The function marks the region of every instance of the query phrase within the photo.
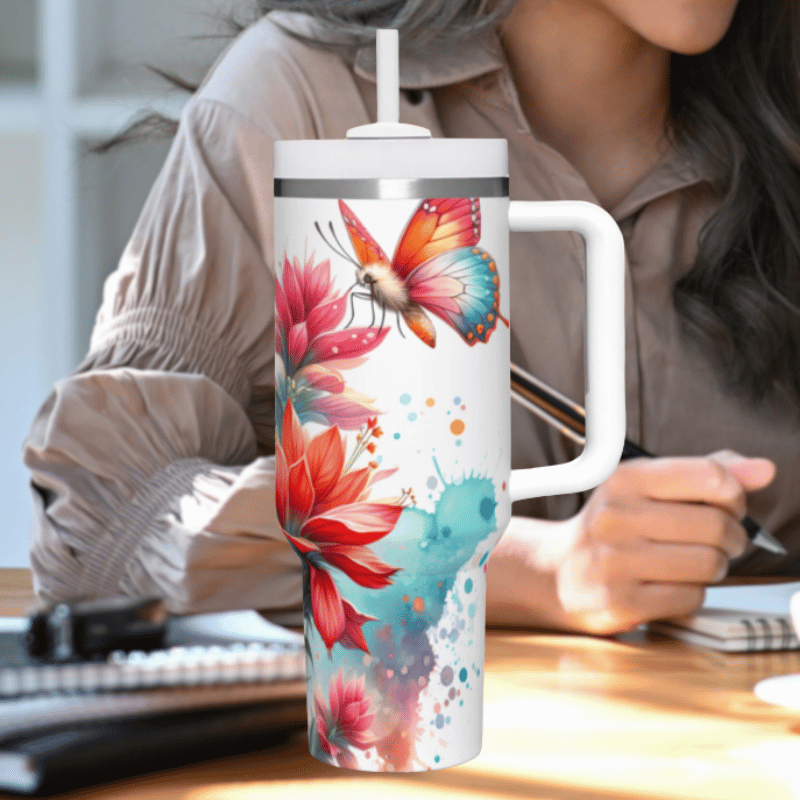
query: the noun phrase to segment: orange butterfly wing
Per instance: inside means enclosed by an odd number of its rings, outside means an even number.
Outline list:
[[[391,263],[394,271],[402,278],[406,278],[416,267],[441,253],[461,247],[476,245],[480,238],[480,205],[479,198],[430,198],[423,201],[412,216],[399,242]]]
[[[388,264],[388,258],[383,250],[348,206],[343,201],[339,199],[339,208],[344,222],[357,257],[362,266],[378,262]]]

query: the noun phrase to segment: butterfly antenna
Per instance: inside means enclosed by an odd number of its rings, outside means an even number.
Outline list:
[[[332,222],[328,222],[335,241],[339,249],[333,246],[324,235],[318,221],[315,221],[315,226],[320,236],[328,247],[341,257],[357,266],[359,266],[352,257],[347,254],[342,247],[339,241],[333,232],[333,226]]]
[[[341,256],[342,254],[333,247],[330,242],[326,239],[324,234],[322,232],[319,222],[315,221],[314,225],[320,236],[328,247]]]
[[[374,327],[375,319],[375,302],[374,287],[374,283],[370,285],[370,298],[372,314],[372,318],[371,322],[370,327]]]
[[[400,315],[398,312],[397,317],[397,324],[398,330],[403,338],[406,338],[405,335],[402,330],[400,323]]]
[[[346,253],[345,249],[339,240],[333,225],[332,221],[329,221],[329,227],[331,235],[343,254]],[[348,255],[344,256],[353,263],[359,268],[361,268],[361,264],[360,264],[354,259]]]

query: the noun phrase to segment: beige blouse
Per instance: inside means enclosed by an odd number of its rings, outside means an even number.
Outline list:
[[[273,378],[272,152],[274,139],[343,138],[348,128],[375,120],[375,88],[367,51],[357,53],[354,63],[288,37],[267,16],[246,30],[227,50],[183,112],[179,131],[116,271],[107,280],[88,355],[73,374],[58,383],[38,413],[25,444],[24,459],[31,472],[36,517],[30,555],[38,595],[47,602],[122,593],[164,596],[174,612],[243,608],[277,609],[301,607],[300,563],[282,535],[274,510],[274,460],[266,446],[272,413],[267,393]],[[715,369],[683,340],[671,299],[672,283],[690,266],[699,229],[714,205],[702,177],[673,153],[612,210],[627,244],[626,315],[627,436],[656,454],[705,454],[723,447],[776,460],[779,473],[771,486],[750,496],[750,513],[782,539],[791,553],[785,561],[759,550],[745,555],[738,569],[763,572],[789,566],[800,554],[800,430],[786,415],[758,413],[722,391]],[[558,153],[533,137],[497,41],[488,38],[484,44],[441,50],[425,61],[402,60],[401,88],[401,108],[401,119],[450,137],[505,137],[509,143],[512,199],[596,199],[577,171]],[[568,396],[583,399],[583,251],[574,233],[511,234],[511,358]],[[513,466],[530,466],[567,460],[577,455],[574,444],[513,403]],[[584,498],[561,496],[517,503],[514,513],[559,518],[574,514]]]

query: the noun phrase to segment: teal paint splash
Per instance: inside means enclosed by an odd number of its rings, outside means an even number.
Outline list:
[[[392,533],[369,546],[382,561],[402,569],[392,576],[393,584],[381,589],[368,589],[360,586],[334,567],[328,570],[344,597],[360,611],[378,619],[364,623],[362,630],[372,659],[366,665],[363,651],[334,645],[330,659],[323,657],[311,665],[324,686],[342,666],[346,673],[363,674],[367,666],[367,686],[378,685],[383,695],[390,689],[397,705],[392,711],[411,725],[420,693],[429,682],[441,683],[439,678],[454,672],[444,663],[437,663],[426,632],[432,626],[439,629],[448,592],[454,588],[458,571],[472,559],[480,543],[497,531],[497,494],[493,481],[486,477],[472,475],[448,482],[434,458],[434,467],[443,487],[431,512],[412,506],[404,508]],[[458,638],[459,631],[453,630],[444,640],[452,642]],[[464,686],[467,672],[463,669],[457,674]],[[459,597],[453,597],[461,609]]]
[[[452,579],[461,567],[467,563],[480,543],[496,531],[497,523],[495,512],[497,505],[495,488],[491,479],[484,477],[467,477],[456,483],[446,481],[435,459],[434,464],[443,486],[432,513],[417,507],[408,507],[403,510],[392,534],[370,545],[371,549],[383,560],[413,575],[432,575],[439,581],[444,576]],[[405,577],[401,571],[395,575],[395,580]],[[421,595],[427,604],[428,596]],[[378,596],[371,592],[370,599]]]
[[[393,576],[393,584],[380,590],[367,589],[358,585],[337,570],[329,570],[343,596],[363,613],[376,617],[377,621],[365,623],[362,629],[371,654],[376,655],[384,666],[398,674],[406,666],[405,677],[416,679],[422,675],[428,678],[433,668],[432,658],[426,670],[422,660],[430,650],[425,631],[432,626],[437,626],[442,616],[447,593],[453,588],[458,571],[472,558],[479,543],[496,531],[496,495],[493,481],[484,477],[468,477],[457,483],[447,482],[434,460],[435,467],[444,486],[432,513],[417,507],[408,507],[403,510],[392,534],[369,545],[377,556],[387,563],[402,569]],[[334,662],[351,661],[356,668],[364,653],[341,647],[338,643],[334,648]]]

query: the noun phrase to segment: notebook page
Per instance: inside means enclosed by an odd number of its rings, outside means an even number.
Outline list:
[[[800,592],[800,582],[795,581],[787,583],[782,583],[751,585],[715,586],[707,587],[704,609],[733,609],[756,613],[771,613],[789,615],[791,598],[795,593]]]

